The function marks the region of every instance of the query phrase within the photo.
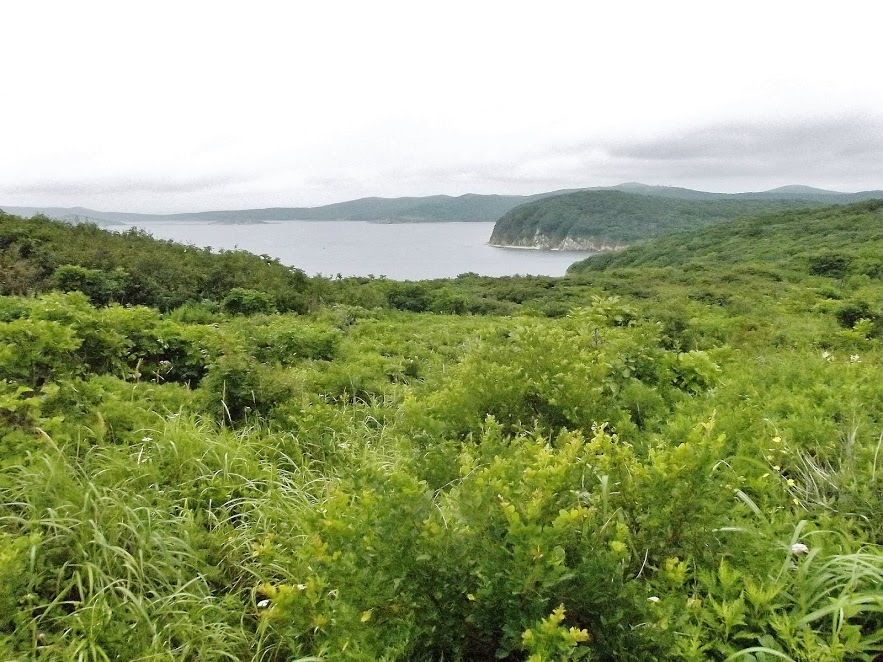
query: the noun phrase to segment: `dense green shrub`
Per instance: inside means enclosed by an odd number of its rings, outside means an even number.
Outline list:
[[[285,380],[282,375],[264,365],[256,364],[247,357],[240,355],[222,356],[208,367],[207,373],[200,386],[208,410],[221,422],[240,423],[249,418],[268,415],[273,407],[291,398],[294,392],[293,386]]]
[[[497,342],[479,347],[468,354],[450,377],[448,386],[434,395],[428,408],[422,407],[415,414],[415,426],[426,429],[437,427],[425,421],[428,414],[449,434],[462,435],[478,430],[486,415],[491,414],[508,429],[537,422],[553,430],[562,427],[589,430],[595,422],[609,421],[621,429],[647,425],[649,419],[639,409],[645,404],[645,413],[660,413],[680,398],[679,391],[699,392],[713,385],[718,369],[702,352],[671,353],[662,348],[654,327],[626,326],[629,313],[599,299],[594,308],[576,312],[563,321],[521,322]]]
[[[846,328],[853,328],[858,321],[862,319],[869,319],[874,316],[867,302],[859,301],[852,301],[845,304],[836,310],[835,315],[840,325]]]
[[[409,283],[405,282],[392,284],[387,293],[387,298],[389,305],[400,310],[415,312],[422,312],[429,309],[432,301],[430,296],[429,289],[426,285],[417,283]]]
[[[27,385],[37,387],[45,383],[51,378],[79,370],[76,352],[82,344],[82,339],[70,328],[56,321],[19,319],[9,322],[0,323],[0,374],[6,377]]]
[[[275,303],[272,296],[264,292],[237,287],[230,290],[226,297],[223,300],[221,304],[223,310],[228,313],[242,315],[252,315],[260,313],[270,313],[275,311]]]
[[[187,324],[207,324],[214,323],[219,321],[219,306],[210,300],[205,300],[200,302],[188,302],[172,311],[169,315],[170,319]]]
[[[833,253],[827,253],[815,256],[809,258],[809,270],[812,275],[824,276],[834,278],[842,278],[848,273],[852,259],[850,257]]]
[[[305,324],[287,317],[272,319],[248,331],[252,338],[255,355],[260,361],[285,364],[293,363],[306,359],[329,361],[335,357],[341,340],[341,334],[338,330],[317,324]]]
[[[434,294],[430,307],[433,312],[447,314],[465,314],[469,309],[469,302],[468,297],[452,288],[442,288]]]
[[[81,291],[96,305],[106,305],[114,301],[126,301],[129,276],[125,271],[119,268],[111,272],[106,272],[99,269],[90,269],[74,265],[64,265],[54,270],[52,277],[54,282],[61,291]]]
[[[564,279],[478,277],[400,285],[384,279],[310,280],[269,260],[234,252],[217,255],[132,234],[111,240],[95,229],[70,231],[45,221],[0,221],[0,285],[28,296],[0,297],[0,659],[462,660],[621,659],[676,660],[874,660],[883,652],[883,468],[883,346],[880,341],[883,288],[874,270],[881,253],[880,206],[870,205],[778,215],[666,240],[603,259],[607,266]],[[33,294],[60,286],[55,270],[85,291],[123,264],[130,277],[124,305],[94,291]],[[224,314],[220,303],[236,287],[272,296],[282,313]],[[814,256],[841,256],[850,262],[844,276],[816,275],[807,268]],[[423,311],[390,310],[390,291],[396,303]],[[17,291],[30,268],[33,284]]]

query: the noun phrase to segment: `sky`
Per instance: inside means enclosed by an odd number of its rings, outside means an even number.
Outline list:
[[[277,206],[312,206],[361,197],[477,193],[523,194],[634,181],[728,192],[758,190],[797,183],[844,191],[883,189],[883,92],[879,30],[883,9],[873,2],[725,2],[522,2],[512,1],[373,2],[70,1],[0,3],[4,55],[0,59],[0,206],[80,206],[103,210],[161,213]]]

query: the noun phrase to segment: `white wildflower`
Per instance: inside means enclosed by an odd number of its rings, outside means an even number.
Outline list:
[[[271,603],[272,602],[268,599],[263,599],[258,602],[257,603],[257,607],[260,609],[265,609],[269,607]]]
[[[850,359],[851,363],[859,363],[861,362],[860,357],[859,355],[855,354],[850,356]]]
[[[148,436],[146,436],[142,438],[142,442],[147,443],[152,441],[153,440],[152,437]]]
[[[829,351],[825,350],[821,354],[823,359],[827,361],[831,361],[833,360],[833,356],[832,355]]]
[[[647,600],[653,603],[657,603],[660,602],[660,598],[656,596],[652,596],[648,598],[647,599]]]
[[[809,548],[805,544],[801,543],[796,543],[791,546],[790,550],[792,554],[797,555],[801,555],[805,554],[809,552]]]

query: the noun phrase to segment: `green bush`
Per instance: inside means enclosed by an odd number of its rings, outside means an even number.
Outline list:
[[[255,356],[262,362],[289,364],[308,359],[330,361],[336,356],[342,335],[338,330],[317,324],[305,324],[289,317],[284,317],[279,319],[269,320],[267,324],[261,325],[250,332],[253,338]]]
[[[850,329],[854,327],[857,322],[862,319],[871,319],[875,317],[874,313],[872,312],[868,303],[863,301],[852,301],[843,305],[835,311],[835,315],[839,324],[843,327]]]
[[[432,302],[430,291],[426,285],[421,283],[412,283],[404,282],[392,284],[387,293],[387,300],[389,305],[400,310],[414,312],[421,312],[429,310]]]
[[[208,410],[221,422],[237,424],[251,418],[268,415],[275,406],[291,398],[295,389],[280,373],[260,364],[256,364],[246,356],[238,355],[223,355],[215,362],[208,366],[207,372],[199,387]]]
[[[17,319],[13,321],[0,323],[0,371],[5,377],[33,387],[38,387],[53,378],[72,373],[79,373],[81,369],[76,353],[83,342],[71,328],[55,321],[47,320]]]
[[[275,302],[272,296],[267,293],[243,288],[232,288],[224,298],[221,304],[223,310],[229,314],[242,315],[267,314],[275,311]]]
[[[700,351],[679,357],[661,347],[654,327],[617,327],[626,319],[619,313],[593,307],[561,321],[521,322],[503,339],[476,346],[450,375],[448,381],[416,415],[416,427],[436,427],[425,420],[429,415],[450,434],[463,435],[479,430],[485,416],[490,414],[508,429],[537,422],[551,429],[564,428],[589,430],[595,422],[609,421],[618,427],[649,422],[637,411],[642,398],[658,413],[682,397],[682,391],[697,392],[712,385],[717,366]],[[630,398],[624,401],[619,394],[629,388]],[[638,386],[643,384],[643,397]]]
[[[809,272],[814,275],[823,276],[834,278],[843,278],[849,272],[851,261],[851,257],[832,253],[827,253],[814,256],[809,259]]]
[[[129,285],[129,276],[123,269],[118,268],[110,272],[106,272],[99,269],[90,269],[75,265],[62,265],[55,270],[52,277],[58,289],[65,292],[72,291],[81,291],[96,305],[106,305],[114,301],[123,302],[127,300],[127,292]]]

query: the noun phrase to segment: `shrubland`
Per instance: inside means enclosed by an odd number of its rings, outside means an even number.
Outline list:
[[[261,257],[186,249],[140,235],[109,235],[85,226],[63,228],[47,221],[0,218],[4,266],[0,315],[0,645],[3,659],[114,660],[640,659],[677,660],[873,660],[883,652],[883,269],[883,207],[873,203],[773,215],[670,237],[578,266],[568,278],[484,278],[468,274],[446,281],[397,283],[383,279],[312,279]],[[140,272],[135,258],[168,262]]]

